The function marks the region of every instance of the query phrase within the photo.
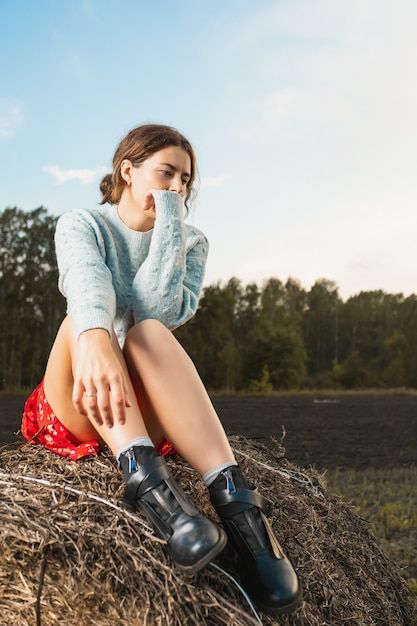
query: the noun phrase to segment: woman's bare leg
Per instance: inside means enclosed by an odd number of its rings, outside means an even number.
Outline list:
[[[191,465],[202,474],[219,465],[234,461],[234,456],[223,428],[193,363],[187,354],[169,330],[156,320],[145,320],[130,330],[126,339],[124,351],[127,364],[134,387],[140,389],[146,401],[144,416],[148,412],[159,425],[165,436]]]
[[[161,324],[154,320],[147,320],[134,327],[128,334],[123,355],[115,338],[111,342],[124,370],[132,407],[126,407],[126,421],[123,426],[116,422],[113,427],[99,426],[77,411],[72,403],[73,375],[78,355],[78,346],[69,316],[62,324],[51,352],[45,376],[45,393],[52,408],[60,420],[77,439],[84,441],[99,438],[105,441],[115,455],[134,438],[148,435],[157,446],[166,437],[193,467],[202,474],[221,464],[235,461],[225,433],[198,374],[191,360],[172,334]],[[135,394],[135,389],[139,399],[140,407]]]
[[[90,421],[89,417],[80,413],[75,409],[72,399],[74,380],[73,372],[75,368],[78,355],[78,344],[75,337],[70,317],[67,317],[61,325],[49,357],[44,380],[45,394],[51,407],[63,425],[80,441],[87,441],[93,439],[103,439],[115,454],[136,437],[149,436],[157,446],[164,438],[157,424],[148,430],[145,425],[139,408],[122,353],[116,339],[112,340],[113,349],[123,366],[132,406],[126,408],[126,423],[122,426],[116,423],[112,429],[105,426],[98,426],[96,422]]]

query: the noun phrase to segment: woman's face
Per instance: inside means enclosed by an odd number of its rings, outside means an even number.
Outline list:
[[[152,190],[165,190],[177,193],[183,198],[187,191],[187,187],[191,177],[191,159],[187,152],[181,148],[174,146],[170,146],[155,153],[139,165],[135,166],[128,160],[124,160],[121,165],[121,173],[127,185],[124,189],[119,205],[119,213],[124,221],[133,228],[140,230],[151,228],[156,216]]]
[[[130,184],[136,200],[140,203],[142,198],[151,190],[166,190],[175,192],[184,197],[186,193],[188,184],[191,176],[191,159],[187,152],[181,148],[174,146],[170,146],[155,153],[138,166],[131,166],[129,169],[127,182]]]

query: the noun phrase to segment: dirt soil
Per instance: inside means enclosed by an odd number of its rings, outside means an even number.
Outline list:
[[[227,433],[259,438],[266,444],[271,436],[279,439],[284,428],[285,434],[283,444],[286,450],[286,458],[302,467],[314,466],[318,469],[334,469],[338,467],[347,467],[356,469],[409,467],[417,464],[417,398],[410,396],[376,396],[342,396],[338,398],[289,397],[271,398],[220,398],[214,402]]]
[[[302,467],[313,466],[320,470],[347,467],[356,469],[409,467],[417,465],[417,397],[396,395],[392,396],[370,395],[369,396],[311,397],[302,396],[257,398],[253,397],[213,397],[213,403],[228,434],[237,434],[256,439],[267,445],[273,437],[280,441],[285,430],[284,444],[287,459]],[[25,398],[12,396],[0,397],[0,445],[16,441]]]

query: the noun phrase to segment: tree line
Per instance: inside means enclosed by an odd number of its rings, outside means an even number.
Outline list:
[[[245,391],[265,393],[275,390],[298,390],[307,388],[344,389],[417,387],[417,295],[389,294],[380,290],[361,292],[343,301],[334,282],[322,277],[307,291],[292,277],[285,282],[273,277],[259,285],[255,283],[245,284],[233,276],[227,283],[214,284],[204,288],[197,315],[174,333],[193,359],[206,386],[212,391]],[[50,215],[43,206],[28,212],[15,208],[6,208],[0,215],[1,236],[0,249],[0,346],[1,390],[33,388],[42,377],[49,352],[59,325],[65,314],[65,302],[57,288],[58,275],[53,238],[57,218]]]

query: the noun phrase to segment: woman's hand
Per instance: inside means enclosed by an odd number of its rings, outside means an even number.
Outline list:
[[[155,193],[162,191],[165,191],[180,197],[182,198],[183,194],[179,193],[176,191],[156,189],[149,189],[146,193],[143,200],[142,210],[146,213],[151,213],[155,217],[157,212],[156,205]]]
[[[124,425],[126,418],[126,407],[131,406],[124,372],[121,364],[112,346],[110,338],[106,330],[102,329],[92,329],[81,334],[79,338],[79,351],[74,375],[73,400],[74,405],[80,413],[86,415],[99,426],[105,424],[108,428],[112,428],[116,422]]]
[[[143,205],[143,210],[146,212],[152,211],[155,212],[155,200],[153,195],[153,191],[151,188],[145,195]]]

